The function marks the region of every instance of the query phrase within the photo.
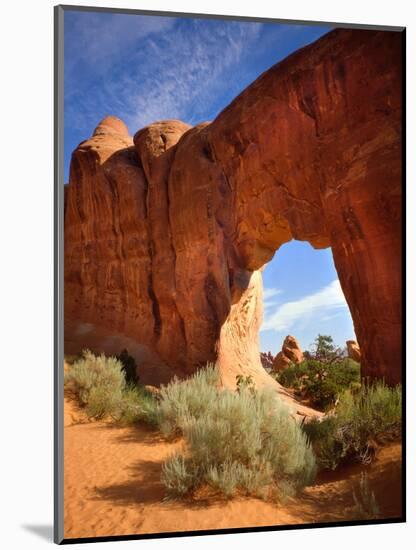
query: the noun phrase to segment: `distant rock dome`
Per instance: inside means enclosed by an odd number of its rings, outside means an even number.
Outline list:
[[[109,134],[116,134],[124,136],[129,136],[129,131],[127,126],[122,120],[117,117],[113,116],[106,116],[97,126],[94,131],[93,136]]]

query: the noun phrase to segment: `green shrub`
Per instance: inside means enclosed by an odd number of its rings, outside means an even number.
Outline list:
[[[65,384],[75,395],[81,405],[85,407],[86,414],[91,418],[100,419],[109,415],[115,420],[124,423],[132,423],[143,421],[151,425],[158,425],[159,420],[158,405],[152,393],[141,386],[133,383],[126,383],[125,372],[122,362],[114,357],[108,357],[104,355],[96,356],[91,352],[86,350],[79,359],[72,364],[65,376]]]
[[[127,384],[122,394],[122,398],[115,410],[113,417],[118,421],[125,424],[133,424],[139,422],[144,422],[152,426],[158,426],[159,422],[159,409],[157,401],[152,393],[142,386],[133,384]]]
[[[101,418],[107,414],[111,414],[118,405],[122,397],[122,393],[125,386],[125,380],[121,364],[115,357],[107,357],[103,354],[96,356],[88,350],[84,350],[81,358],[75,361],[69,368],[65,376],[65,384],[77,397],[81,405],[86,406],[86,411],[88,415],[94,418]]]
[[[266,463],[263,469],[256,469],[238,462],[225,462],[219,465],[215,464],[208,467],[206,474],[206,482],[213,488],[224,494],[225,496],[230,497],[238,490],[243,490],[246,494],[255,496],[266,499],[269,495],[273,477],[273,473],[270,465]]]
[[[82,354],[64,354],[64,362],[70,365],[74,363],[76,361],[82,358]]]
[[[312,443],[318,458],[319,465],[323,468],[335,469],[339,463],[352,460],[368,463],[372,460],[374,454],[375,446],[386,439],[396,439],[401,437],[402,398],[401,393],[401,386],[390,388],[380,381],[372,385],[363,385],[359,391],[355,393],[348,391],[343,393],[340,398],[334,414],[325,418],[321,421],[314,420],[304,425],[304,429]]]
[[[124,374],[127,384],[135,384],[138,382],[139,378],[137,374],[137,365],[135,360],[133,356],[129,355],[128,351],[125,348],[120,354],[115,357],[122,363],[122,370]]]
[[[313,359],[309,359],[298,364],[292,364],[277,375],[277,381],[286,387],[293,388],[297,397],[309,399],[312,405],[319,408],[326,409],[330,407],[334,404],[341,393],[348,389],[354,390],[358,390],[360,386],[360,365],[351,359],[347,358],[329,363],[324,363]]]
[[[167,490],[169,495],[180,496],[184,496],[197,486],[198,481],[195,476],[188,466],[187,461],[183,455],[179,454],[174,454],[162,465],[162,480]]]
[[[101,419],[108,415],[112,415],[119,408],[122,397],[122,393],[119,389],[115,389],[108,386],[93,386],[90,391],[88,401],[85,407],[85,411],[88,417],[96,419]]]
[[[251,392],[251,393],[255,393],[256,390],[254,381],[252,375],[244,376],[240,374],[236,376],[236,387],[238,392],[241,392],[243,390],[247,390]]]
[[[159,408],[160,420],[160,428],[163,434],[168,437],[179,435],[183,432],[183,428],[188,419],[203,416],[207,410],[215,401],[218,393],[217,388],[219,381],[219,372],[211,364],[205,368],[199,370],[190,378],[180,382],[176,377],[166,386],[161,387]]]
[[[247,388],[240,388],[240,392],[221,391],[216,388],[217,373],[211,368],[184,382],[176,382],[170,385],[169,392],[165,391],[161,403],[161,410],[168,415],[169,434],[178,429],[183,433],[187,452],[174,455],[163,467],[162,479],[170,495],[183,495],[203,485],[208,485],[229,497],[237,491],[258,496],[266,496],[281,486],[286,492],[289,485],[295,489],[305,486],[313,480],[315,473],[315,461],[313,452],[300,426],[291,415],[290,411],[272,391],[251,391]],[[190,388],[197,388],[199,399],[191,398]]]
[[[366,474],[362,472],[361,474],[358,492],[353,491],[353,498],[355,503],[354,514],[354,519],[361,519],[366,520],[377,519],[380,514],[380,508],[377,502],[374,492],[370,488]]]

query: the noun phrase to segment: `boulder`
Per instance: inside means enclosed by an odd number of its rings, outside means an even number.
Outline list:
[[[273,362],[273,370],[276,371],[282,370],[288,367],[290,363],[298,363],[302,362],[304,358],[303,353],[298,342],[296,338],[290,335],[288,335],[285,339],[282,346],[282,350],[276,356]]]
[[[361,362],[361,353],[360,348],[357,342],[353,340],[349,340],[347,341],[346,341],[348,357],[359,363]]]
[[[283,352],[279,352],[276,356],[273,362],[272,370],[276,372],[283,370],[289,366],[291,361],[290,360]]]
[[[285,339],[282,347],[282,351],[291,361],[295,363],[299,363],[303,361],[304,357],[303,358],[303,353],[300,347],[299,343],[295,337],[288,335]]]

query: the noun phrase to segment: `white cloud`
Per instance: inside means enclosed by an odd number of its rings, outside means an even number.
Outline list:
[[[149,53],[154,62],[148,74],[136,83],[133,98],[132,109],[129,115],[130,125],[139,128],[155,120],[174,118],[185,119],[194,124],[201,121],[202,114],[217,96],[230,88],[229,70],[240,61],[244,49],[249,47],[258,36],[261,24],[234,23],[207,26],[207,22],[193,20],[191,29],[180,25],[171,32],[165,33],[161,38],[148,40]],[[143,67],[147,60],[140,51],[132,63]]]
[[[216,100],[223,94],[234,96],[241,90],[235,89],[237,80],[232,74],[239,66],[239,62],[249,49],[254,47],[262,26],[258,23],[225,22],[193,19],[185,21],[174,18],[165,18],[111,15],[106,18],[98,17],[74,20],[66,44],[65,86],[66,124],[80,131],[87,127],[93,129],[100,119],[109,114],[113,114],[123,119],[133,134],[142,127],[157,120],[178,118],[194,124],[204,120],[206,111],[217,111]]]
[[[268,309],[275,306],[280,302],[274,298],[278,296],[284,292],[280,289],[274,288],[264,288],[263,293],[263,304],[264,310]]]
[[[84,63],[92,67],[99,72],[108,70],[119,56],[127,57],[135,43],[155,33],[166,32],[175,25],[176,20],[172,17],[140,16],[129,14],[120,14],[67,12],[65,16],[65,25],[69,27],[71,34],[76,40],[68,41],[65,47],[70,48],[70,54],[66,59],[70,65],[69,69],[76,69],[79,63]]]
[[[263,293],[263,297],[265,301],[276,296],[281,294],[283,292],[281,289],[273,288],[264,288]]]
[[[304,321],[312,316],[321,318],[324,317],[331,318],[341,310],[348,307],[338,279],[336,279],[327,286],[317,292],[294,301],[288,302],[279,306],[272,313],[268,307],[261,331],[273,330],[278,332],[289,330],[297,321]]]

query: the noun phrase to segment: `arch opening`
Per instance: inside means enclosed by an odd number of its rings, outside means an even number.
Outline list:
[[[351,314],[340,284],[330,248],[316,250],[307,242],[292,240],[282,246],[262,269],[263,283],[263,321],[260,327],[260,351],[275,356],[281,351],[284,340],[289,335],[295,337],[303,351],[309,351],[318,334],[330,335],[337,347],[344,348],[348,340],[357,340]]]

